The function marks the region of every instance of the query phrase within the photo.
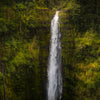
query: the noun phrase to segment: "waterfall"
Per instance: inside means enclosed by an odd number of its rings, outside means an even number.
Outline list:
[[[61,67],[61,43],[60,39],[61,35],[60,32],[59,23],[58,19],[59,21],[59,15],[58,17],[59,11],[56,11],[56,13],[54,17],[51,22],[51,34],[50,49],[49,61],[48,68],[48,89],[47,87],[48,91],[48,100],[61,100],[62,90],[62,82]]]

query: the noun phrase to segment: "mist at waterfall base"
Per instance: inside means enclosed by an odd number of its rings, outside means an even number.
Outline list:
[[[62,82],[61,67],[61,44],[60,37],[61,37],[59,25],[59,15],[58,17],[59,11],[56,11],[56,13],[54,17],[51,22],[51,33],[50,48],[49,60],[48,67],[48,85],[47,89],[48,93],[48,100],[61,100],[62,94]]]

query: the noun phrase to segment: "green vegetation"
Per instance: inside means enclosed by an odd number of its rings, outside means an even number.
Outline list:
[[[98,0],[5,0],[1,0],[0,3],[0,100],[42,100],[46,99],[47,74],[47,68],[49,51],[50,31],[50,22],[56,10],[60,10],[59,17],[60,15],[60,25],[62,37],[61,39],[62,43],[62,57],[63,79],[63,97],[62,95],[63,100],[100,100],[100,33],[100,1]]]

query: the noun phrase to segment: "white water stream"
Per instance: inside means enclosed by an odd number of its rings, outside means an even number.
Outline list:
[[[54,17],[51,22],[51,34],[50,49],[49,61],[48,68],[48,89],[47,87],[48,91],[48,100],[61,100],[62,94],[62,82],[61,67],[61,44],[60,37],[61,37],[59,25],[59,11],[56,11],[56,13]]]

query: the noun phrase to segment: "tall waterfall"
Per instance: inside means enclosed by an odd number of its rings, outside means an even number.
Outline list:
[[[60,32],[59,23],[58,19],[59,21],[59,15],[58,17],[59,11],[56,11],[56,13],[54,17],[51,22],[51,39],[50,44],[51,42],[50,47],[50,53],[49,57],[48,72],[48,100],[61,100],[62,90],[62,82],[61,67],[61,43],[60,39],[61,35]]]

